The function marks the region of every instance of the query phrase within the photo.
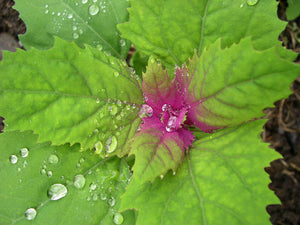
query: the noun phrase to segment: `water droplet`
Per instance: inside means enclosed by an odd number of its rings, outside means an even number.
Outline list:
[[[120,46],[123,46],[121,47],[125,46],[126,43],[124,39],[120,39]]]
[[[74,182],[73,180],[75,188],[80,189],[82,189],[84,187],[86,180],[84,176],[80,174],[78,176],[77,174],[74,178]]]
[[[77,26],[73,25],[72,27],[73,31],[76,31],[77,30]]]
[[[151,117],[153,115],[153,111],[152,107],[146,104],[143,104],[141,108],[140,107],[139,116],[140,118]]]
[[[101,51],[103,48],[103,46],[99,44],[96,46],[99,51]]]
[[[165,112],[169,110],[170,109],[170,105],[166,104],[165,103],[162,107],[162,111]]]
[[[107,153],[111,153],[115,151],[117,147],[117,138],[115,136],[111,136],[107,139],[106,144],[106,151]]]
[[[117,213],[115,213],[113,220],[115,224],[119,225],[123,223],[124,219],[122,215],[123,214]]]
[[[103,149],[103,145],[101,141],[97,141],[99,142],[95,143],[94,148],[95,148],[95,152],[96,154],[100,154],[101,153]]]
[[[98,199],[98,195],[97,194],[93,194],[92,197],[93,201],[97,201]]]
[[[177,117],[175,116],[170,116],[170,117],[167,123],[166,130],[167,132],[171,132],[175,130],[176,129],[176,125]]]
[[[99,7],[97,5],[93,4],[89,7],[89,14],[93,16],[97,14],[99,11]]]
[[[47,5],[46,3],[45,8],[48,8],[48,4]]]
[[[244,7],[244,3],[243,2],[240,6],[240,8],[243,8]]]
[[[66,196],[68,191],[66,187],[62,184],[55,184],[51,185],[48,191],[48,195],[51,200],[58,200]]]
[[[98,186],[94,183],[91,183],[89,187],[90,191],[94,191],[97,187]]]
[[[164,177],[164,175],[160,175],[160,179],[163,179]]]
[[[26,148],[22,148],[21,150],[20,148],[20,153],[23,158],[27,157],[29,153],[28,149]]]
[[[76,39],[80,38],[79,37],[79,34],[75,32],[73,34],[73,38]]]
[[[81,29],[79,29],[79,33],[82,34],[83,34],[83,30]]]
[[[58,11],[57,16],[60,16],[62,14],[59,12]]]
[[[45,14],[48,14],[49,12],[49,10],[45,10]]]
[[[18,157],[15,155],[11,155],[9,159],[12,164],[16,164],[18,160]]]
[[[258,2],[258,0],[247,0],[247,4],[250,6],[253,6],[257,4]]]
[[[27,220],[34,220],[37,214],[36,210],[33,208],[28,208],[25,212],[25,216]]]
[[[109,107],[110,113],[112,116],[116,115],[118,111],[118,107],[115,105],[113,105]]]
[[[106,194],[105,193],[101,193],[100,196],[101,200],[106,200],[107,198]]]
[[[82,0],[82,4],[86,4],[88,1],[89,0]]]
[[[58,156],[54,154],[51,154],[48,158],[48,162],[51,164],[57,164],[59,160]]]
[[[119,75],[120,74],[116,71],[113,73],[115,77],[118,77]]]
[[[53,174],[52,171],[48,171],[47,174],[48,177],[52,177]]]
[[[80,162],[82,164],[85,160],[82,156],[79,160],[79,164]]]
[[[176,171],[173,171],[173,175],[176,175]]]
[[[112,197],[108,199],[107,202],[112,208],[115,204],[115,199],[116,198]]]
[[[100,99],[98,97],[96,100],[97,105],[98,104],[100,103]]]
[[[73,15],[72,14],[68,14],[67,18],[68,16],[68,20],[69,19],[73,18]]]

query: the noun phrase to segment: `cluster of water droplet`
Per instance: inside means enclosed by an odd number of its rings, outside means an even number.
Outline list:
[[[51,169],[47,169],[47,166],[50,166],[58,164],[59,160],[59,157],[55,154],[53,153],[48,156],[47,160],[44,160],[40,172],[41,175],[47,175],[48,177],[52,177],[53,173],[53,172]]]
[[[28,164],[27,160],[26,160],[29,154],[29,152],[28,148],[21,148],[17,154],[14,154],[10,155],[9,159],[10,163],[14,165],[18,165],[17,170],[19,173],[20,171],[21,173],[22,169],[26,168],[27,164]],[[22,179],[19,179],[19,182],[22,182]],[[21,158],[23,160],[18,160]]]

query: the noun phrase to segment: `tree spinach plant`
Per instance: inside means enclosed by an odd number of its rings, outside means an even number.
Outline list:
[[[279,201],[268,188],[269,179],[263,168],[271,161],[280,156],[261,141],[260,135],[264,122],[262,110],[290,93],[289,86],[300,72],[300,67],[292,62],[295,57],[293,53],[282,48],[277,38],[287,23],[278,20],[276,14],[277,1],[252,0],[117,0],[16,0],[16,8],[27,25],[27,33],[19,37],[28,51],[19,50],[15,53],[5,52],[3,60],[0,64],[0,113],[5,119],[5,130],[0,136],[1,217],[0,224],[182,224],[269,224],[265,206]],[[128,66],[125,60],[131,43],[137,49]]]

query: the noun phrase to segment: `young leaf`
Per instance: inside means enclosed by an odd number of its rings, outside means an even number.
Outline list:
[[[246,1],[236,0],[232,1],[208,0],[193,0],[189,1],[175,0],[131,0],[132,7],[129,9],[130,15],[130,20],[128,23],[117,25],[124,38],[131,40],[135,47],[140,50],[149,55],[153,55],[162,60],[166,64],[176,64],[180,65],[186,61],[193,53],[195,48],[200,54],[203,49],[221,37],[223,38],[222,47],[229,46],[240,41],[243,37],[252,37],[254,47],[259,50],[266,49],[273,46],[278,42],[278,34],[284,29],[285,23],[277,19],[276,11],[277,5],[276,1],[259,1],[254,5],[248,5]]]
[[[232,225],[251,224],[268,224],[268,216],[265,210],[266,204],[275,203],[279,200],[269,191],[267,186],[269,182],[267,174],[263,172],[268,163],[280,156],[275,151],[268,148],[266,144],[261,141],[259,134],[265,121],[254,121],[238,126],[224,129],[214,134],[209,135],[194,143],[194,147],[190,151],[183,164],[174,177],[170,172],[162,181],[158,179],[152,184],[146,183],[141,185],[138,178],[132,179],[125,193],[121,199],[121,206],[120,210],[130,209],[134,209],[138,210],[137,225],[164,224],[183,224],[192,225],[197,224],[201,225],[208,224],[228,224]]]
[[[103,49],[105,51],[110,53],[114,56],[125,59],[130,45],[127,41],[120,39],[120,34],[116,27],[117,24],[124,22],[128,20],[128,13],[126,9],[130,6],[127,0],[94,1],[80,0],[81,1],[67,0],[49,0],[45,1],[35,0],[28,1],[20,0],[16,0],[15,8],[20,12],[20,16],[26,24],[27,31],[25,35],[20,37],[23,45],[27,48],[32,46],[39,49],[47,49],[53,46],[54,42],[54,35],[68,41],[74,40],[81,48],[86,44]]]
[[[56,145],[67,143],[81,143],[83,150],[95,147],[97,152],[104,154],[108,153],[122,155],[127,153],[127,144],[135,132],[140,122],[138,115],[138,110],[143,98],[138,77],[130,72],[126,65],[115,58],[98,51],[88,46],[84,50],[73,44],[57,39],[54,48],[47,51],[40,51],[33,49],[27,52],[19,51],[13,54],[6,53],[5,60],[0,63],[1,74],[0,95],[0,111],[6,122],[6,131],[31,129],[40,134],[40,142],[51,141]]]
[[[90,151],[79,153],[79,145],[75,145],[71,147],[69,145],[57,146],[52,146],[48,143],[36,144],[37,136],[28,131],[22,133],[17,131],[15,132],[7,132],[0,135],[0,150],[3,157],[0,158],[0,177],[3,182],[1,182],[0,224],[45,224],[84,224],[88,225],[101,224],[113,224],[114,215],[120,215],[116,213],[120,204],[119,197],[124,192],[130,177],[130,171],[125,161],[115,158],[108,160],[102,160]],[[124,224],[133,225],[135,221],[134,211],[127,211],[121,214],[124,220]]]
[[[278,99],[285,97],[290,93],[289,86],[293,80],[297,77],[300,72],[300,66],[296,64],[283,59],[278,56],[275,48],[263,51],[257,51],[253,49],[249,38],[240,41],[240,43],[232,45],[231,48],[221,49],[221,41],[218,40],[207,49],[205,49],[199,59],[196,55],[190,62],[189,71],[192,76],[189,91],[190,100],[193,106],[188,112],[188,116],[198,123],[203,123],[212,126],[221,127],[231,125],[238,124],[256,117],[260,117],[264,115],[262,112],[263,108],[270,106]]]

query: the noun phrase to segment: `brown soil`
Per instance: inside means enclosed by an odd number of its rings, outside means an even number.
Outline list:
[[[282,204],[274,205],[268,205],[267,210],[271,217],[270,220],[275,225],[300,225],[300,135],[300,77],[292,85],[293,94],[289,98],[280,100],[275,103],[275,108],[269,108],[264,110],[270,120],[265,124],[265,129],[262,135],[264,141],[270,143],[270,146],[280,153],[283,157],[272,162],[270,167],[265,168],[266,172],[270,175],[271,181],[269,188],[274,191],[280,200]],[[18,17],[19,13],[11,8],[14,3],[13,0],[0,0],[0,50],[10,50],[12,51],[18,41],[18,34],[23,34],[26,30],[25,23]],[[300,53],[300,45],[298,41],[300,37],[299,33],[300,21],[300,17],[293,21],[289,21],[287,28],[282,33],[279,38],[286,47]],[[278,16],[281,20],[286,20],[285,11],[287,4],[286,0],[279,0]],[[0,117],[0,133],[4,127],[3,117]],[[1,38],[1,34],[5,34],[5,38]],[[297,60],[300,61],[300,56]]]

